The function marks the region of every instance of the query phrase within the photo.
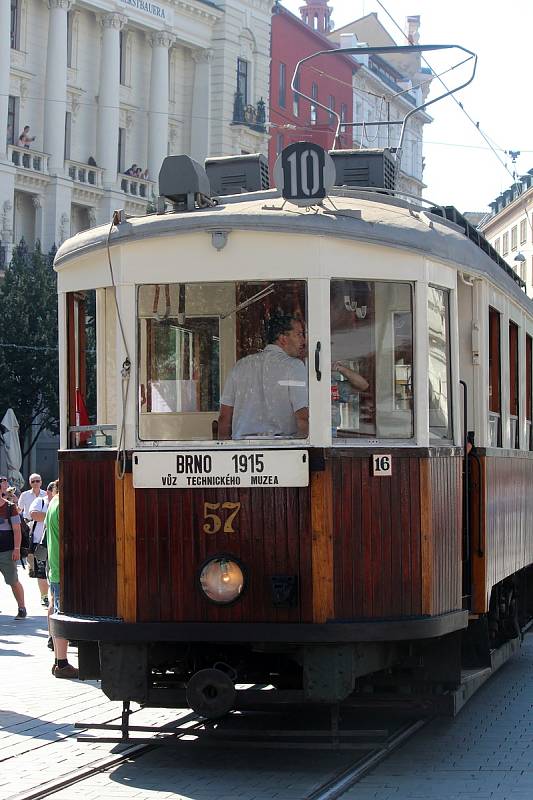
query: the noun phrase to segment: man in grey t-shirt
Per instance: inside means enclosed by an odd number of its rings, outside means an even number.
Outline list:
[[[221,399],[218,434],[220,439],[239,439],[257,436],[307,437],[308,433],[308,401],[307,370],[302,360],[305,346],[305,336],[302,322],[290,315],[275,315],[269,321],[267,328],[267,345],[263,351],[243,358],[236,363],[227,379]]]

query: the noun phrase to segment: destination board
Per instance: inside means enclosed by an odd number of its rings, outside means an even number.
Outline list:
[[[137,451],[132,456],[133,476],[133,487],[138,488],[212,488],[235,487],[303,487],[309,485],[309,459],[307,450],[238,450],[227,450],[207,451]]]

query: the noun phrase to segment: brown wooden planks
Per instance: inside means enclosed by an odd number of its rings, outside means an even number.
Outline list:
[[[145,490],[136,492],[137,528],[136,554],[137,560],[137,602],[139,619],[143,621],[210,621],[214,622],[295,621],[312,621],[312,579],[310,513],[310,489],[283,488],[277,489],[231,489],[221,490]],[[247,577],[247,587],[239,602],[229,606],[218,606],[208,601],[199,588],[200,567],[209,558],[222,552],[241,560]],[[274,575],[298,576],[299,582],[299,601],[293,608],[275,608],[272,599],[272,579]],[[230,511],[221,507],[225,502],[240,503],[241,507],[233,522],[233,532],[223,530]],[[222,522],[220,529],[212,532],[213,520],[205,514],[218,515]]]
[[[346,450],[332,455],[334,482],[334,561],[335,617],[341,619],[381,618],[438,614],[461,607],[460,585],[461,571],[461,456],[457,454],[432,456],[427,451],[393,454],[392,477],[374,477],[371,473],[371,460],[368,453]]]
[[[76,459],[63,458],[63,453],[59,454],[60,463],[61,519],[61,581],[64,612],[91,615],[113,615],[117,613],[116,553],[115,484],[114,472],[115,464],[114,453],[79,453]]]
[[[326,460],[326,467],[324,471],[316,472],[311,475],[311,507],[312,553],[313,597],[313,622],[322,623],[334,618],[333,565],[333,518],[332,495],[332,476],[330,463]]]

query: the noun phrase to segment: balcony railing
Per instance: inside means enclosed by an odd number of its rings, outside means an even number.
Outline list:
[[[153,182],[151,181],[123,174],[119,174],[121,190],[126,194],[133,197],[137,197],[149,201],[152,195]]]
[[[234,98],[233,124],[243,124],[256,131],[262,133],[266,133],[266,119],[265,104],[262,98],[259,100],[256,106],[252,105],[244,105],[242,94],[236,91]]]
[[[70,178],[77,183],[83,184],[91,187],[98,188],[102,188],[102,177],[103,169],[93,166],[70,160],[66,160],[65,164]]]
[[[8,157],[16,167],[39,172],[44,174],[48,174],[48,154],[27,148],[11,144],[8,148]]]

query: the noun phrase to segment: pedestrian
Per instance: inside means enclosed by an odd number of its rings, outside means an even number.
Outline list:
[[[27,616],[23,588],[18,578],[17,569],[17,563],[20,558],[21,532],[20,519],[16,503],[11,503],[1,494],[0,499],[0,569],[5,581],[11,588],[19,610],[14,620],[24,620]]]
[[[30,148],[30,143],[35,141],[35,137],[30,136],[30,126],[26,125],[23,130],[19,137],[18,142],[18,146],[28,149]]]
[[[3,476],[0,476],[0,494],[2,497],[6,497],[8,489],[9,489],[9,485],[7,477]]]
[[[21,493],[18,502],[18,507],[24,519],[30,528],[30,532],[33,527],[33,522],[30,515],[30,508],[33,502],[38,498],[46,498],[46,493],[42,488],[42,477],[37,473],[32,473],[29,478],[29,483],[31,488]],[[41,602],[43,606],[47,606],[48,602],[48,586],[46,582],[39,584],[41,591]],[[30,562],[30,570],[33,572],[32,566]]]
[[[51,602],[49,611],[55,614],[60,613],[60,559],[59,548],[60,536],[59,517],[60,503],[59,480],[55,480],[54,494],[49,504],[45,519],[48,554],[50,593]],[[55,656],[55,661],[52,671],[54,677],[67,679],[78,678],[78,670],[69,663],[67,656],[68,640],[61,637],[52,636]]]
[[[42,542],[44,533],[44,521],[49,503],[53,496],[53,490],[54,484],[53,482],[48,485],[45,495],[36,497],[31,504],[29,511],[29,516],[31,520],[30,526],[32,533],[31,551],[28,560],[30,564],[30,577],[36,578],[41,596],[41,604],[47,608],[49,604],[48,593],[48,582],[46,572],[47,562],[40,559],[35,556],[37,545]]]
[[[133,163],[130,167],[124,174],[130,176],[136,176],[138,167],[137,164]]]

